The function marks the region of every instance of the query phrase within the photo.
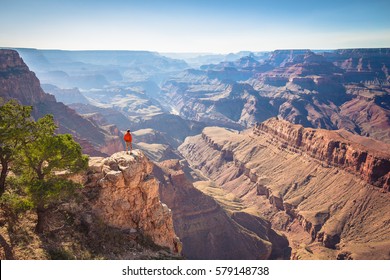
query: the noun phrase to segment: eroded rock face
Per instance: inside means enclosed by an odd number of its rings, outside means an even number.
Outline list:
[[[387,153],[386,144],[342,131],[333,132],[309,129],[283,121],[273,119],[257,126],[256,130],[249,130],[239,134],[222,128],[212,127],[204,129],[201,135],[187,138],[179,150],[191,165],[198,169],[218,186],[240,198],[253,211],[257,211],[271,223],[273,228],[283,231],[289,238],[293,258],[336,259],[338,253],[349,252],[352,259],[387,259],[390,248],[389,238],[390,226],[388,213],[389,209],[388,182],[390,168],[386,164],[390,157]]]
[[[160,182],[160,194],[161,198],[172,210],[175,230],[183,243],[183,255],[189,259],[281,259],[285,258],[284,254],[289,245],[287,239],[281,236],[271,229],[270,224],[265,220],[255,216],[237,211],[231,214],[224,210],[214,199],[195,188],[186,176],[178,160],[170,160],[159,163],[155,168],[154,173]]]
[[[23,104],[35,104],[39,102],[50,101],[55,101],[54,97],[44,93],[40,86],[40,84],[34,73],[30,71],[27,65],[25,64],[16,51],[4,49],[6,50],[0,50],[0,96],[8,100],[12,98],[19,100]]]
[[[172,212],[165,204],[161,203],[159,196],[159,187],[158,183],[152,174],[152,163],[138,150],[134,150],[132,156],[123,152],[117,153],[107,158],[91,158],[88,172],[85,179],[86,181],[85,186],[89,189],[89,193],[95,193],[95,197],[91,200],[92,210],[96,216],[109,226],[115,227],[123,230],[136,231],[150,237],[153,242],[160,246],[167,247],[174,252],[180,252],[181,244],[174,230],[172,220]],[[91,192],[91,189],[96,191]]]
[[[0,96],[6,100],[15,99],[24,105],[29,105],[33,106],[32,116],[37,119],[47,114],[52,114],[59,127],[58,133],[70,133],[82,146],[84,152],[94,156],[99,156],[104,155],[122,150],[123,146],[117,134],[113,134],[96,124],[80,116],[72,109],[57,101],[53,95],[47,94],[42,90],[39,81],[35,75],[22,60],[17,52],[12,50],[0,50]]]
[[[306,128],[298,125],[294,125],[286,121],[271,119],[263,123],[258,124],[255,128],[255,134],[267,133],[272,136],[277,144],[295,151],[299,151],[319,160],[324,164],[337,166],[347,171],[358,175],[368,183],[383,188],[383,190],[388,191],[390,186],[389,178],[390,170],[390,145],[364,137],[357,136],[345,131],[330,131]]]

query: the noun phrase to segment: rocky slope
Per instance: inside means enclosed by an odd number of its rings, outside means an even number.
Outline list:
[[[327,60],[346,71],[346,79],[350,82],[360,83],[362,81],[374,81],[383,83],[390,80],[388,69],[390,65],[390,48],[381,48],[379,49],[343,49],[332,52],[326,52],[323,54]]]
[[[132,132],[133,140],[133,146],[142,150],[146,154],[148,158],[156,162],[165,161],[163,160],[171,159],[180,158],[180,156],[175,149],[179,146],[179,142],[168,135],[168,134],[151,129],[142,129]]]
[[[388,189],[390,169],[389,162],[390,158],[388,145],[342,131],[331,132],[322,130],[306,129],[301,126],[291,124],[285,121],[273,119],[258,125],[255,130],[249,130],[239,134],[222,128],[206,128],[201,135],[187,138],[179,150],[192,166],[214,181],[216,185],[242,199],[248,210],[272,222],[272,228],[281,230],[288,236],[292,252],[292,258],[321,259],[351,258],[356,259],[388,259],[390,250],[389,235],[390,226],[388,213],[389,197]]]
[[[100,221],[110,227],[131,235],[140,234],[149,238],[154,243],[160,246],[168,248],[173,253],[181,253],[186,259],[255,259],[284,258],[288,252],[288,241],[270,228],[270,224],[264,220],[249,214],[238,211],[231,213],[226,212],[214,199],[197,190],[187,178],[177,160],[168,160],[157,165],[150,162],[146,156],[139,150],[135,150],[132,155],[128,155],[124,152],[117,153],[108,158],[95,157],[90,159],[89,169],[85,174],[74,179],[84,184],[85,188],[81,191],[85,202],[80,205],[73,204],[67,207],[81,214],[80,220],[88,228],[92,227],[92,221]]]
[[[262,219],[236,209],[228,211],[212,198],[196,189],[184,172],[179,160],[170,160],[157,164],[153,172],[160,182],[160,199],[172,209],[173,221],[176,232],[183,244],[183,256],[189,259],[280,259],[289,258],[288,241],[270,228],[270,223]]]
[[[172,254],[181,253],[187,259],[276,259],[289,258],[289,251],[287,239],[271,229],[270,223],[258,217],[236,210],[231,212],[224,210],[215,200],[196,189],[186,176],[178,160],[168,160],[157,165],[150,162],[141,151],[135,150],[131,156],[123,152],[117,153],[108,158],[95,157],[90,159],[89,168],[87,172],[72,178],[84,185],[78,203],[73,202],[62,207],[77,217],[78,223],[89,232],[95,227],[94,223],[97,221],[124,234],[125,238],[134,240],[134,236],[138,235],[148,238],[154,243],[170,250]],[[116,257],[117,258],[127,258],[126,251]],[[139,237],[135,240],[143,240]]]
[[[110,157],[91,157],[88,170],[79,174],[72,175],[71,179],[84,185],[72,198],[63,200],[52,206],[45,213],[44,234],[38,235],[33,231],[36,221],[36,212],[31,212],[24,213],[11,223],[12,218],[4,207],[0,207],[0,259],[176,259],[181,258],[181,243],[174,231],[172,220],[172,212],[165,204],[161,203],[159,195],[159,184],[152,174],[153,165],[139,150],[135,150],[131,156],[123,152],[114,154]]]
[[[108,158],[90,158],[89,170],[84,178],[85,186],[84,194],[88,195],[90,199],[91,213],[108,225],[117,228],[131,232],[139,232],[151,238],[153,242],[160,246],[167,247],[172,251],[176,252],[180,251],[180,242],[174,231],[172,221],[172,212],[165,204],[160,203],[159,192],[159,185],[152,173],[153,164],[144,156],[142,152],[135,150],[131,156],[123,152],[117,153]]]
[[[33,105],[33,118],[39,118],[47,114],[53,114],[55,121],[59,124],[59,133],[70,133],[74,136],[76,140],[82,144],[83,151],[91,155],[103,155],[122,150],[123,146],[117,134],[112,134],[90,121],[80,116],[73,110],[61,103],[56,101],[55,97],[44,92],[40,86],[40,82],[35,75],[27,66],[20,57],[16,51],[10,50],[0,50],[0,96],[6,100],[15,99],[25,105]]]

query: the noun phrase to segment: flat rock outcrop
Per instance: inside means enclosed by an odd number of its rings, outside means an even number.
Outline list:
[[[100,219],[106,224],[112,227],[131,232],[138,232],[148,237],[155,243],[160,246],[169,248],[173,252],[180,253],[181,245],[180,241],[176,235],[173,227],[171,210],[165,204],[161,203],[159,195],[159,184],[152,174],[153,164],[138,150],[134,150],[131,155],[122,152],[114,154],[110,157],[106,158],[91,158],[88,173],[84,176],[85,186],[84,193],[89,196],[92,214]]]

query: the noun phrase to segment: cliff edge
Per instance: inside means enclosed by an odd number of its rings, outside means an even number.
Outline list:
[[[384,191],[389,191],[390,185],[390,145],[367,137],[358,136],[344,130],[328,131],[330,130],[306,128],[300,125],[295,125],[283,120],[278,120],[273,118],[255,126],[254,133],[259,136],[265,133],[269,134],[276,145],[300,153],[304,153],[309,156],[320,161],[325,164],[341,168],[358,176],[368,183],[378,187],[382,187]]]
[[[173,252],[180,252],[181,244],[174,231],[171,211],[165,204],[161,203],[159,196],[159,185],[152,173],[152,164],[144,155],[141,151],[136,150],[130,155],[123,152],[116,153],[107,158],[95,157],[90,159],[89,169],[84,179],[86,180],[84,194],[89,195],[92,213],[110,226],[131,232],[140,232],[151,239],[155,243],[160,246],[169,248]]]
[[[46,212],[44,224],[44,234],[38,234],[34,232],[36,217],[35,211],[27,211],[11,224],[12,218],[5,208],[0,207],[0,259],[22,259],[26,260],[35,259],[107,259],[111,260],[126,259],[181,259],[181,243],[174,230],[171,210],[160,201],[158,185],[152,174],[152,164],[139,150],[135,150],[131,156],[122,151],[106,158],[94,157],[90,159],[88,171],[73,175],[69,178],[84,185],[74,196],[60,201],[54,205]]]

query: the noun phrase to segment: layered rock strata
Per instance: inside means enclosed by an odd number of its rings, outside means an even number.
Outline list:
[[[275,144],[298,153],[304,153],[309,156],[319,160],[323,164],[335,166],[359,176],[368,183],[383,188],[384,191],[389,191],[390,183],[390,145],[369,138],[356,136],[346,131],[332,131],[317,129],[305,128],[299,125],[295,125],[285,121],[275,119],[271,119],[263,123],[257,124],[254,129],[254,134],[259,135],[266,133],[270,135]]]
[[[189,259],[282,259],[289,256],[288,243],[285,237],[281,236],[271,229],[270,223],[261,218],[238,211],[228,212],[217,202],[211,197],[196,189],[187,177],[181,165],[178,160],[170,160],[159,163],[155,168],[154,173],[160,182],[160,197],[172,210],[175,230],[183,244],[183,255]]]
[[[288,236],[293,250],[293,258],[334,259],[346,254],[355,259],[387,259],[390,251],[390,226],[388,214],[389,206],[388,182],[389,169],[387,164],[389,157],[383,143],[341,131],[334,135],[320,130],[304,129],[300,126],[292,126],[287,122],[273,119],[257,126],[256,130],[249,130],[239,134],[222,128],[206,128],[201,135],[187,138],[179,150],[191,165],[196,168],[222,188],[240,198],[248,208],[269,220],[273,228],[281,230]],[[301,243],[309,249],[302,253]]]

